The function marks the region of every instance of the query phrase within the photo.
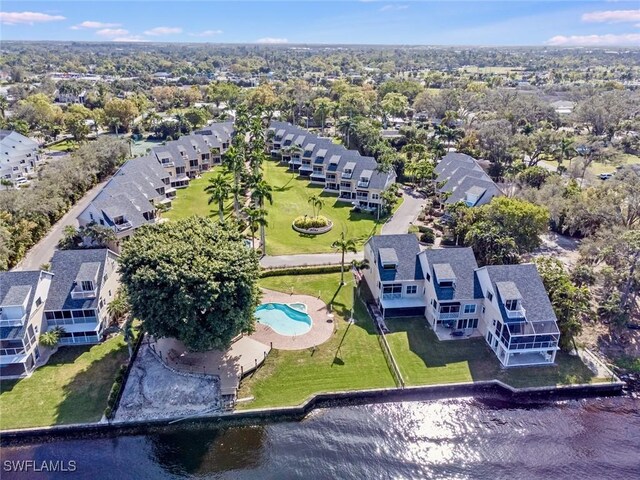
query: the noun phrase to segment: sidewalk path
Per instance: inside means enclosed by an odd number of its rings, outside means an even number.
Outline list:
[[[403,187],[403,202],[390,220],[382,226],[381,234],[385,235],[398,234],[406,234],[410,225],[416,220],[425,203],[425,196],[408,187]]]
[[[302,254],[274,256],[264,256],[260,261],[262,268],[275,268],[298,267],[310,266],[333,265],[339,265],[341,261],[341,253],[322,253],[320,254]],[[362,251],[356,254],[350,253],[345,254],[345,264],[349,264],[354,259],[360,260],[364,258]]]
[[[13,270],[32,270],[39,269],[41,265],[49,262],[55,251],[59,241],[63,236],[64,227],[71,225],[77,228],[78,224],[76,218],[88,205],[95,197],[106,183],[106,181],[96,185],[85,194],[51,229],[48,234],[29,250],[21,262],[16,265]]]

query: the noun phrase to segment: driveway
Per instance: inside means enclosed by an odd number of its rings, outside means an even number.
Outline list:
[[[408,187],[403,187],[403,202],[390,220],[383,225],[381,232],[382,235],[401,234],[406,234],[410,225],[416,220],[422,209],[425,203],[425,196]]]
[[[63,231],[66,226],[71,226],[78,227],[77,217],[88,205],[92,201],[106,183],[106,181],[98,184],[91,189],[52,227],[48,234],[29,250],[23,260],[15,266],[13,270],[34,270],[39,269],[41,265],[49,262],[55,251],[59,241],[63,236]]]

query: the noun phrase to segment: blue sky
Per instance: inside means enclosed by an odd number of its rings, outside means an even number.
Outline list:
[[[117,1],[81,0],[71,1],[17,1],[3,0],[0,15],[0,40],[156,41],[167,42],[258,43],[392,44],[485,45],[612,45],[640,46],[640,3],[620,1],[524,1],[516,0],[491,2],[475,0],[407,1],[300,1],[294,2],[259,1],[217,1],[139,0]]]

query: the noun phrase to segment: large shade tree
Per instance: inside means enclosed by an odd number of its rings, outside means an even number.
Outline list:
[[[122,281],[128,292],[132,316],[141,320],[147,332],[157,337],[173,337],[183,342],[190,351],[200,351],[226,348],[237,334],[252,332],[254,323],[253,312],[258,303],[259,292],[257,285],[259,266],[255,253],[245,247],[238,229],[230,225],[224,228],[209,218],[191,217],[186,219],[141,228],[123,247],[120,266]]]

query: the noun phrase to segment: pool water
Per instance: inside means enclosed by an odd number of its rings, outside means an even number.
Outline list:
[[[311,317],[306,313],[306,305],[300,303],[291,305],[280,303],[265,303],[256,308],[255,314],[258,322],[268,326],[281,335],[290,336],[301,335],[308,332],[311,329],[312,321]]]

